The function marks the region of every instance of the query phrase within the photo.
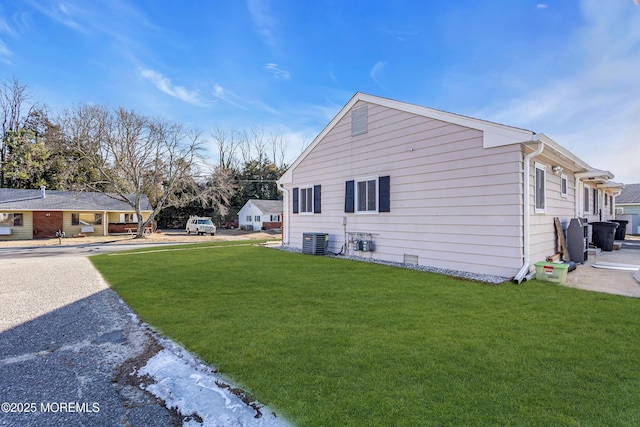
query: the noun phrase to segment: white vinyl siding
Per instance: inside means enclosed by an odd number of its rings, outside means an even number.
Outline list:
[[[304,184],[313,183],[322,184],[323,215],[290,215],[290,245],[302,247],[302,232],[330,233],[329,250],[339,252],[343,244],[345,232],[377,233],[373,238],[377,250],[364,255],[379,259],[402,262],[406,253],[417,256],[422,265],[508,276],[516,273],[522,264],[521,239],[522,155],[518,144],[487,149],[482,148],[482,132],[460,126],[373,104],[368,104],[368,130],[366,138],[351,138],[351,113],[346,114],[294,170],[294,182],[287,186],[290,192]],[[361,178],[391,176],[390,213],[371,215],[345,212],[345,182]],[[286,210],[292,213],[293,195]]]
[[[339,252],[344,244],[345,233],[372,233],[375,251],[358,253],[364,257],[403,263],[406,254],[421,265],[509,277],[513,277],[523,265],[523,158],[529,148],[518,143],[484,149],[482,131],[373,103],[359,101],[330,129],[297,166],[290,171],[292,182],[284,185],[290,192],[302,184],[313,183],[322,185],[323,214],[319,216],[291,215],[287,235],[292,246],[302,247],[302,234],[306,232],[329,233],[329,251]],[[548,159],[546,151],[529,162],[531,252],[532,264],[555,252],[556,240],[553,218],[559,216],[564,227],[574,215],[576,180],[569,168],[565,168],[567,197],[562,196],[561,175],[545,174],[545,213],[534,214],[536,162],[550,168],[558,159]],[[378,176],[378,188],[383,177],[390,177],[390,212],[376,214],[362,214],[357,211],[357,181]],[[368,129],[365,137],[352,138],[352,111],[368,104]],[[289,197],[285,211],[291,213],[293,208],[293,197]],[[351,183],[353,187],[352,198],[347,197]],[[376,206],[379,212],[383,203],[379,199]],[[352,200],[352,212],[348,208],[347,200]]]

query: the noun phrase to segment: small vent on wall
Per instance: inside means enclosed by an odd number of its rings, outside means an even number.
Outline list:
[[[418,265],[418,256],[416,255],[404,254],[404,259],[403,261],[405,264]]]
[[[352,136],[354,136],[366,133],[368,130],[368,108],[369,107],[365,106],[352,110],[351,114],[351,118]]]

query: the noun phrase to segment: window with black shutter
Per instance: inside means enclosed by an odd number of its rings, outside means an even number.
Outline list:
[[[317,214],[321,213],[321,185],[313,185],[315,186],[302,187],[293,189],[293,213],[308,214]]]
[[[379,177],[379,207],[378,212],[390,212],[390,176]]]
[[[315,185],[313,188],[313,213],[321,213],[321,185]]]
[[[291,211],[295,214],[299,213],[299,188],[293,188],[292,197],[293,195],[293,211]]]
[[[381,177],[365,178],[346,181],[345,186],[345,212],[350,213],[371,213],[390,212],[390,176],[385,176]]]
[[[354,189],[355,181],[351,180],[346,182],[345,189],[345,206],[344,211],[348,213],[354,213]]]

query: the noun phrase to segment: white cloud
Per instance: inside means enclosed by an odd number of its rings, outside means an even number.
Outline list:
[[[213,93],[214,97],[231,105],[235,107],[245,109],[243,100],[231,92],[228,91],[223,87],[217,84],[214,85]]]
[[[50,6],[47,6],[36,1],[31,3],[32,6],[53,20],[60,24],[86,34],[90,32],[87,28],[80,23],[78,17],[81,20],[92,14],[80,8],[78,4],[74,4],[69,2],[65,3],[55,3]]]
[[[7,23],[5,19],[0,18],[0,32],[6,33],[12,36],[16,35],[15,34],[13,30]]]
[[[536,9],[545,9],[549,6],[546,4],[539,3],[536,5]]]
[[[599,0],[582,0],[581,7],[584,23],[567,41],[573,48],[572,54],[577,65],[568,74],[552,76],[553,69],[545,71],[550,75],[541,85],[531,86],[521,95],[506,101],[500,99],[501,105],[490,112],[485,111],[476,116],[502,123],[527,128],[537,132],[543,132],[589,163],[592,167],[611,170],[618,180],[629,183],[640,182],[640,169],[637,162],[640,157],[640,86],[636,72],[640,69],[640,14],[630,2],[608,2],[605,8]]]
[[[289,72],[278,67],[278,65],[274,63],[267,63],[264,68],[272,74],[275,78],[279,78],[288,79],[290,78],[290,74]]]
[[[370,77],[377,85],[382,87],[382,86],[379,80],[384,69],[386,65],[386,61],[378,61],[373,67],[370,72]]]
[[[190,91],[181,86],[173,85],[170,79],[153,70],[145,69],[140,71],[140,75],[144,78],[150,81],[161,91],[171,96],[191,104],[200,106],[204,105],[199,96],[197,91]]]
[[[276,28],[276,22],[273,17],[267,0],[248,0],[247,5],[250,15],[257,28],[258,32],[265,40],[271,46],[275,45],[275,41],[274,32]]]
[[[0,41],[0,56],[4,56],[8,57],[13,55],[13,53],[6,45],[1,39]]]

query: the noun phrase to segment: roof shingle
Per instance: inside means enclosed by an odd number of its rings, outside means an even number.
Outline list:
[[[45,197],[42,197],[42,190],[0,188],[0,209],[9,210],[28,210],[32,211],[45,210],[107,211],[133,211],[130,205],[120,200],[115,199],[106,194],[97,192],[82,192],[49,190],[45,191]],[[147,197],[143,195],[141,199],[141,211],[151,211],[152,209]],[[130,200],[134,200],[134,195],[126,195]]]
[[[616,204],[620,205],[618,204],[640,203],[640,183],[636,184],[626,184],[622,191],[620,195],[617,196],[615,200]]]

